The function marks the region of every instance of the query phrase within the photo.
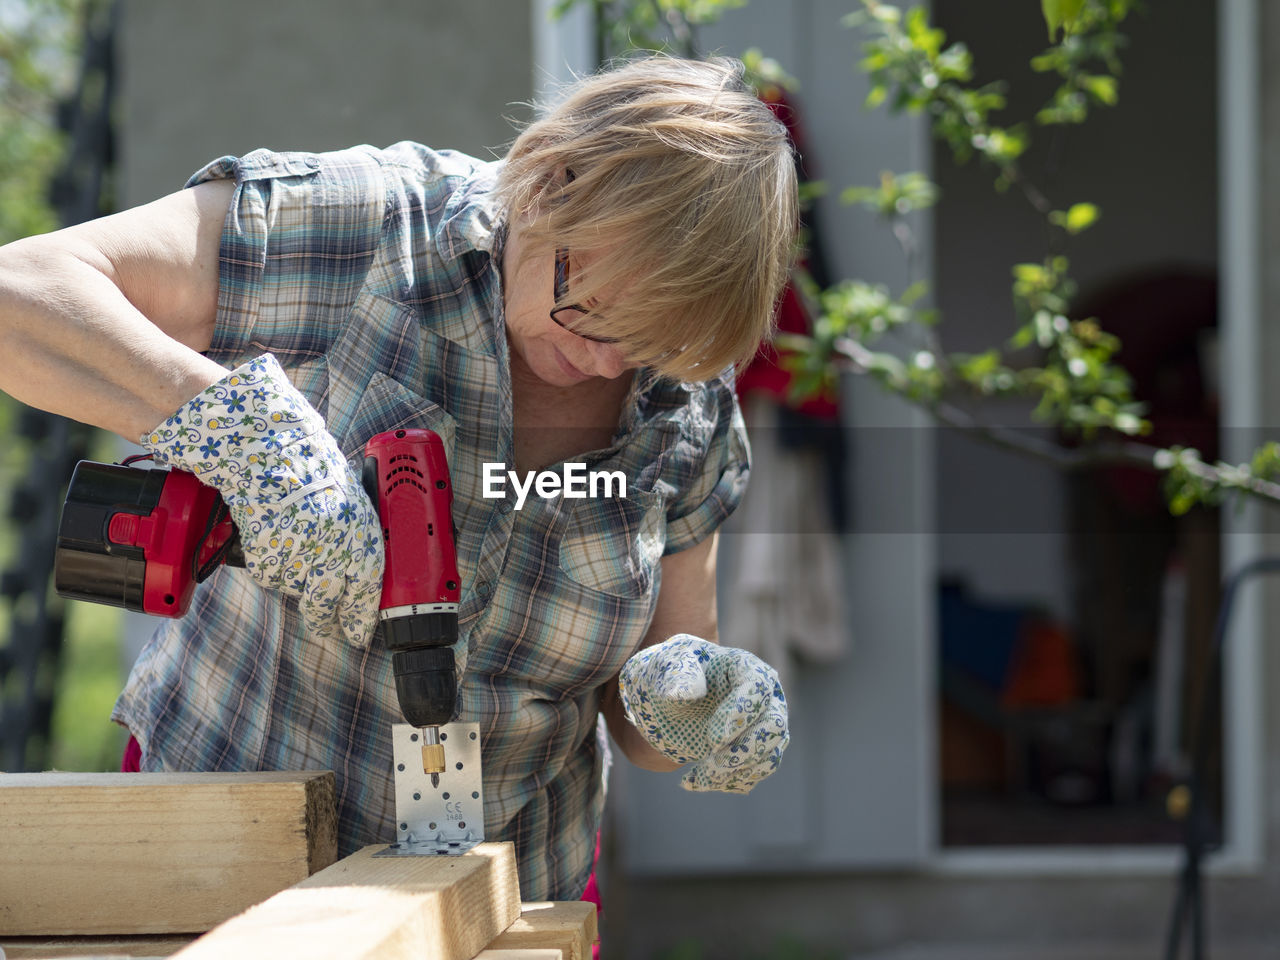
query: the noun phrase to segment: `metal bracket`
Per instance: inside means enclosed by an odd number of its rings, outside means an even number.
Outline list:
[[[421,732],[408,724],[392,725],[397,841],[373,855],[379,857],[440,855],[461,855],[484,840],[484,825],[479,724],[475,722],[456,722],[440,726],[440,739],[445,751],[446,769],[438,775],[438,785],[433,786],[430,776],[422,771]]]

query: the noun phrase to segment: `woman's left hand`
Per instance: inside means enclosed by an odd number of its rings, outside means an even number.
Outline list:
[[[682,776],[682,786],[693,791],[716,790],[743,794],[776,769],[789,740],[787,704],[775,670],[748,651],[722,646],[688,634],[678,634],[662,643],[642,649],[624,664],[618,680],[625,715],[650,745],[674,762],[689,765]]]

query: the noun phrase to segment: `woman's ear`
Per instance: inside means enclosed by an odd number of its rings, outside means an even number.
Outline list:
[[[533,187],[526,196],[526,201],[521,208],[513,210],[514,217],[528,221],[536,220],[545,213],[545,208],[561,200],[566,187],[573,179],[573,174],[562,165],[554,170],[542,174],[533,182]]]

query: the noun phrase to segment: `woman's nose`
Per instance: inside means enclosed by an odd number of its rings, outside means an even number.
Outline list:
[[[592,342],[591,351],[597,374],[606,378],[611,379],[618,377],[628,368],[624,352],[617,345]]]

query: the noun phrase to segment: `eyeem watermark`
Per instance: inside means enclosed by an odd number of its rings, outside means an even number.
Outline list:
[[[485,462],[483,466],[482,496],[487,499],[504,499],[506,495],[506,483],[510,482],[516,493],[515,510],[521,510],[530,492],[544,499],[550,499],[561,496],[567,499],[600,498],[626,498],[626,477],[623,471],[588,471],[584,462],[565,462],[560,470],[526,471],[522,479],[517,471],[506,469],[506,464]]]

